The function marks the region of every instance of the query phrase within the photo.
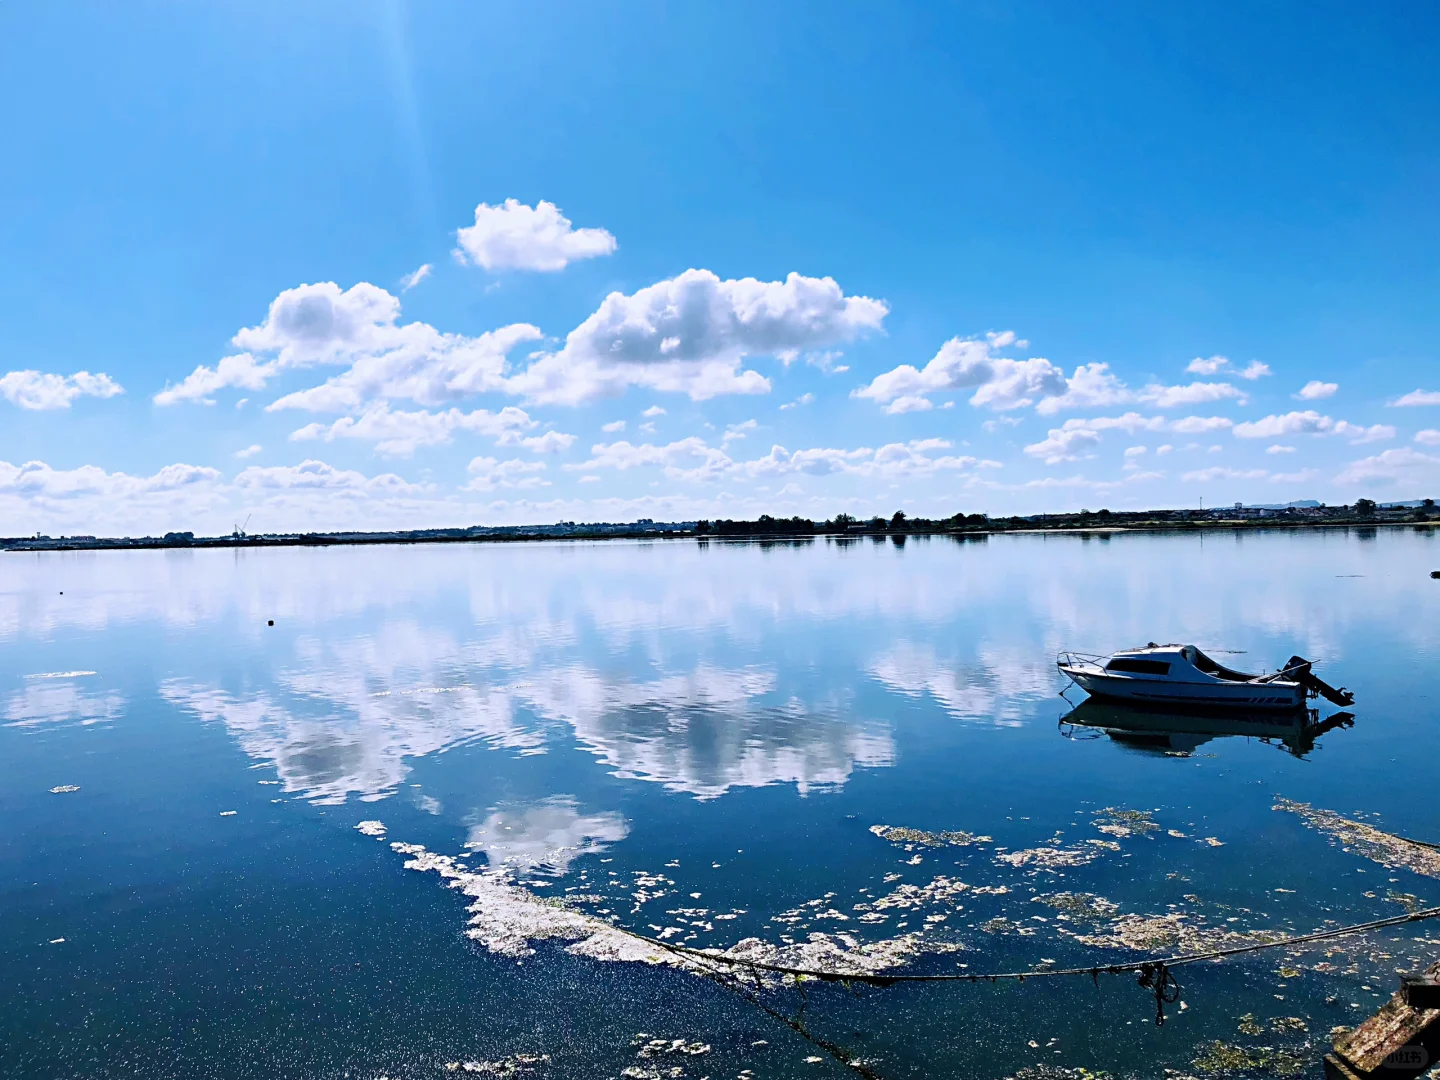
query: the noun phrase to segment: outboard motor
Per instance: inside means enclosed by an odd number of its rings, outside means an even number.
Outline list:
[[[1311,696],[1321,696],[1337,706],[1346,707],[1354,704],[1354,694],[1344,688],[1335,689],[1314,675],[1311,669],[1311,662],[1298,656],[1291,656],[1282,673],[1302,685]]]

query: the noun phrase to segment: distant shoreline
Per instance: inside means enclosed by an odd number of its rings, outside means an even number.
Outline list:
[[[587,526],[506,527],[487,529],[360,533],[352,532],[200,537],[172,533],[164,537],[116,538],[88,537],[32,537],[0,538],[0,552],[174,550],[304,547],[337,547],[432,544],[623,540],[771,541],[889,539],[952,537],[958,540],[987,538],[992,535],[1086,535],[1147,532],[1193,533],[1348,528],[1434,528],[1440,519],[1345,517],[1322,520],[1277,518],[1222,518],[1187,520],[1122,520],[1118,514],[1111,520],[1075,521],[1076,515],[1053,515],[1053,521],[995,521],[980,525],[950,526],[913,523],[851,526],[842,530],[818,524],[811,531],[779,529],[760,532],[752,522],[710,522]],[[745,531],[727,528],[741,525],[753,527]]]

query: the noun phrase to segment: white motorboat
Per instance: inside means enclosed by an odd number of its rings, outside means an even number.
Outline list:
[[[1339,706],[1353,705],[1353,694],[1327,686],[1310,672],[1310,663],[1297,655],[1277,672],[1256,675],[1232,670],[1211,659],[1194,645],[1151,643],[1143,648],[1118,651],[1107,656],[1069,652],[1061,653],[1057,661],[1058,669],[1093,697],[1140,704],[1180,707],[1241,707],[1249,709],[1297,709],[1303,707],[1308,696],[1322,695]]]

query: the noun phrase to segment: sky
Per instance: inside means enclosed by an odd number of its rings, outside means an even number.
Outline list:
[[[0,535],[323,530],[785,515],[1006,513],[1440,496],[1440,66],[1440,13],[1432,5],[1047,3],[407,4],[385,0],[110,4],[0,3]]]

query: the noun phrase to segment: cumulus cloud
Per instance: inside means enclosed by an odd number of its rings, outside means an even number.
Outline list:
[[[536,453],[547,454],[555,454],[569,449],[576,441],[576,435],[552,430],[537,436],[523,437],[518,440],[518,444]],[[506,439],[500,439],[501,445],[506,444]]]
[[[373,442],[377,452],[387,456],[409,457],[418,447],[448,444],[456,431],[467,431],[489,437],[503,444],[520,441],[520,433],[537,425],[526,412],[514,406],[508,406],[496,413],[481,409],[466,413],[457,408],[439,412],[392,410],[382,402],[357,417],[343,417],[330,424],[312,423],[293,432],[290,439],[299,441],[323,439],[328,442],[341,438]]]
[[[1000,350],[1013,346],[1023,346],[1012,331],[1005,331],[978,338],[951,338],[921,370],[907,363],[875,377],[869,384],[852,392],[853,397],[874,400],[892,414],[932,409],[928,395],[945,391],[974,390],[969,403],[999,411],[1028,405],[1041,398],[1064,395],[1067,385],[1063,371],[1045,359],[1016,360],[998,355]]]
[[[852,449],[812,448],[793,451],[776,444],[764,457],[737,461],[723,449],[711,446],[696,436],[663,445],[618,443],[595,445],[590,460],[565,466],[567,470],[592,473],[600,469],[628,470],[643,467],[661,467],[669,478],[684,481],[709,481],[730,478],[766,478],[797,474],[820,476],[838,474],[895,479],[908,476],[929,475],[944,471],[999,468],[998,462],[941,453],[952,448],[950,441],[935,438]]]
[[[1275,444],[1267,448],[1266,453],[1270,455],[1286,454],[1295,452],[1295,447],[1281,444]]]
[[[1189,416],[1174,421],[1170,426],[1170,430],[1183,434],[1200,434],[1233,428],[1233,421],[1223,417],[1211,417]]]
[[[399,325],[400,301],[385,290],[363,281],[344,291],[332,281],[286,289],[272,302],[263,323],[238,331],[231,343],[244,351],[221,360],[214,368],[202,364],[176,387],[168,386],[154,398],[160,406],[192,401],[212,403],[215,392],[230,387],[259,391],[280,372],[320,365],[345,366],[348,370],[321,385],[283,397],[268,408],[295,408],[336,412],[353,410],[377,400],[402,399],[428,406],[446,404],[484,391],[503,390],[507,353],[521,342],[538,340],[542,333],[532,325],[516,324],[474,337],[443,333],[422,321]]]
[[[199,366],[179,384],[173,387],[169,384],[152,398],[156,405],[166,406],[187,402],[196,402],[209,405],[215,404],[213,394],[222,389],[233,387],[251,390],[261,390],[278,369],[278,365],[258,360],[248,352],[222,358],[214,368],[204,365]]]
[[[1188,373],[1210,376],[1223,373],[1236,376],[1248,380],[1254,380],[1271,374],[1271,369],[1261,361],[1253,360],[1243,369],[1235,369],[1227,356],[1215,355],[1208,358],[1194,358],[1185,369]]]
[[[1440,458],[1405,447],[1386,450],[1377,455],[1352,462],[1336,476],[1335,482],[1341,484],[1379,485],[1401,483],[1434,485],[1440,478]]]
[[[888,308],[884,302],[861,296],[846,296],[834,280],[790,274],[784,282],[764,282],[754,279],[722,280],[710,271],[693,269],[629,295],[613,292],[590,317],[570,333],[560,351],[543,356],[509,380],[508,389],[538,403],[579,404],[637,386],[703,400],[720,395],[765,393],[771,388],[769,380],[756,371],[742,369],[745,359],[846,341],[880,329]]]
[[[785,411],[812,404],[815,399],[815,394],[807,392],[792,401],[779,405],[780,410]]]
[[[606,433],[617,433],[625,430],[627,423],[625,420],[617,420],[602,425],[601,430]]]
[[[408,400],[427,407],[445,404],[485,392],[506,390],[507,354],[519,344],[540,339],[540,330],[527,324],[515,324],[472,337],[441,333],[427,324],[417,322],[389,329],[375,350],[354,355],[349,369],[318,386],[284,396],[266,407],[271,411],[293,408],[319,412],[337,412],[355,409],[373,401]]]
[[[1232,432],[1240,438],[1274,438],[1302,434],[1321,436],[1332,435],[1347,438],[1353,443],[1364,443],[1395,438],[1396,428],[1386,425],[1374,425],[1367,427],[1342,420],[1338,421],[1312,410],[1267,416],[1259,420],[1235,424]]]
[[[649,466],[660,466],[673,478],[697,479],[722,473],[735,464],[722,450],[708,446],[703,439],[693,436],[664,445],[645,444],[634,445],[624,440],[609,444],[597,444],[592,447],[590,460],[564,466],[567,470],[588,472],[603,469],[623,471]]]
[[[1440,391],[1430,391],[1418,389],[1404,395],[1390,404],[1394,407],[1407,407],[1440,405]]]
[[[1068,378],[1060,367],[1041,357],[1019,360],[1000,355],[1000,351],[1011,347],[1022,348],[1027,344],[1010,331],[988,334],[983,338],[951,338],[922,369],[905,363],[877,376],[867,385],[852,392],[852,396],[876,401],[890,415],[933,409],[932,394],[973,389],[969,401],[973,406],[1005,411],[1032,405],[1041,415],[1138,403],[1164,409],[1229,399],[1243,404],[1248,397],[1232,384],[1223,382],[1197,382],[1184,386],[1149,385],[1138,391],[1130,389],[1103,363],[1080,364]],[[1254,365],[1239,375],[1256,378]]]
[[[263,448],[260,444],[253,444],[245,448],[235,452],[233,456],[238,459],[247,459],[260,453]]]
[[[515,459],[500,461],[492,457],[476,457],[467,466],[472,478],[464,490],[475,491],[490,491],[499,488],[533,488],[549,484],[538,475],[547,469],[544,462]]]
[[[666,410],[662,407],[657,405],[653,405],[642,411],[642,416],[648,419],[653,419],[660,416],[666,415]]]
[[[482,202],[476,208],[474,225],[457,230],[456,258],[463,264],[474,264],[491,271],[511,269],[547,272],[560,271],[572,262],[612,254],[618,245],[615,237],[603,228],[575,228],[554,203],[541,200],[534,208],[512,198],[495,207]]]
[[[1424,429],[1416,433],[1413,438],[1416,443],[1428,446],[1440,446],[1440,430],[1432,429]]]
[[[308,459],[295,466],[248,467],[240,472],[234,480],[234,486],[242,491],[258,494],[277,493],[321,493],[363,495],[405,495],[418,494],[431,490],[429,485],[412,484],[392,472],[369,477],[354,470],[340,470],[318,460]]]
[[[97,466],[84,466],[68,470],[58,470],[41,461],[30,461],[18,466],[0,460],[0,494],[51,500],[71,499],[82,496],[97,495],[115,499],[123,499],[166,492],[173,492],[219,480],[220,473],[212,468],[177,463],[165,467],[148,477],[136,477],[119,472],[111,473]]]
[[[1337,383],[1324,382],[1319,380],[1310,380],[1293,396],[1298,399],[1307,401],[1324,399],[1332,396],[1338,391],[1339,387]]]
[[[18,407],[29,410],[53,410],[69,408],[76,398],[86,396],[109,398],[123,393],[123,388],[106,374],[83,371],[67,376],[30,370],[10,371],[0,378],[0,396]]]
[[[1163,430],[1166,424],[1163,417],[1147,417],[1131,412],[1118,417],[1077,418],[1068,420],[1058,428],[1050,429],[1045,440],[1025,446],[1024,453],[1040,458],[1048,464],[1076,460],[1100,444],[1103,431],[1119,429],[1131,434],[1141,430]]]

